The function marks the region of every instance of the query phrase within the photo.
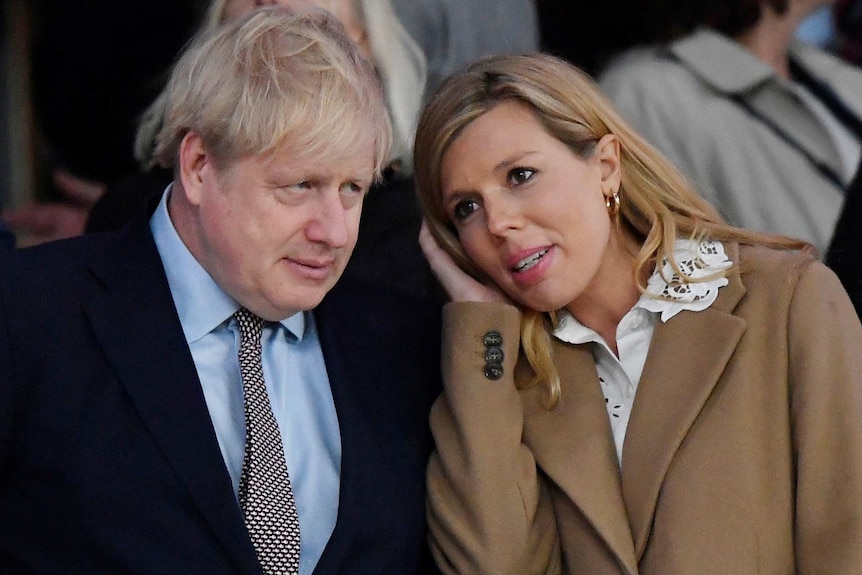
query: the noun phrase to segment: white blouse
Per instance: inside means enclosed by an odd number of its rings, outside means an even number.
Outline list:
[[[618,323],[616,335],[618,356],[613,353],[605,341],[598,333],[582,324],[565,310],[560,313],[558,326],[553,335],[562,341],[573,344],[591,343],[599,380],[609,416],[618,459],[621,464],[624,439],[638,385],[647,356],[656,321],[666,322],[682,310],[696,312],[707,308],[715,301],[719,288],[729,284],[728,280],[722,276],[701,282],[691,282],[687,280],[701,278],[727,270],[732,264],[728,258],[721,243],[709,240],[700,243],[690,240],[677,240],[674,246],[674,256],[684,276],[676,273],[665,257],[648,280],[647,290]]]

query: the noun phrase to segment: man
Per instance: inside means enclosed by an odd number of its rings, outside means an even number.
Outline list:
[[[165,126],[158,140],[158,157],[174,165],[175,178],[150,219],[114,233],[82,237],[12,253],[0,267],[0,573],[260,574],[407,574],[425,571],[424,468],[430,445],[426,414],[439,386],[439,310],[338,280],[356,241],[363,195],[385,161],[391,133],[373,69],[361,58],[332,18],[320,13],[292,17],[280,8],[266,8],[193,43],[181,58],[171,78]]]

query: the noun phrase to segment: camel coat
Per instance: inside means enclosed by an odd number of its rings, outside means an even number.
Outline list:
[[[454,303],[444,309],[443,371],[446,390],[432,409],[431,423],[437,446],[428,468],[428,509],[432,552],[444,573],[503,575],[555,574],[600,575],[787,575],[795,573],[845,575],[862,573],[862,328],[851,304],[833,273],[808,255],[726,244],[728,256],[739,265],[742,275],[732,275],[712,306],[701,312],[684,311],[656,327],[632,411],[619,466],[590,346],[553,342],[553,354],[561,376],[562,394],[556,409],[546,410],[539,386],[519,392],[514,384],[528,375],[522,360],[517,367],[520,312],[502,304]],[[486,378],[483,337],[491,329],[503,335],[503,378]]]

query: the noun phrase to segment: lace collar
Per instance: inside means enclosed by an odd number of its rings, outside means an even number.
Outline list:
[[[710,240],[698,242],[691,240],[676,240],[674,247],[674,257],[683,275],[676,273],[666,256],[648,280],[646,293],[642,294],[637,306],[661,314],[661,321],[666,322],[681,311],[685,310],[697,312],[709,308],[717,298],[719,288],[728,285],[728,279],[720,275],[709,280],[695,282],[687,280],[702,278],[718,274],[732,266],[732,262],[728,259],[722,243]]]
[[[688,282],[686,278],[697,279],[716,274],[731,267],[732,263],[727,257],[723,245],[719,242],[708,240],[699,243],[692,240],[676,240],[674,247],[674,256],[684,277],[676,273],[667,258],[663,258],[661,266],[657,266],[647,283],[647,290],[640,298],[633,308],[625,315],[634,317],[639,308],[660,316],[661,321],[665,322],[683,310],[697,312],[708,308],[716,300],[719,288],[729,284],[727,278],[719,276],[703,282]],[[600,337],[591,329],[583,325],[566,310],[560,310],[558,317],[559,323],[553,334],[557,338],[570,343],[583,343],[591,341],[599,341]],[[640,320],[632,320],[636,322],[635,327],[640,327]]]

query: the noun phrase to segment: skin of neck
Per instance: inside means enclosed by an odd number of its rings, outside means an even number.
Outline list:
[[[804,5],[800,2],[791,0],[785,12],[779,15],[771,5],[763,3],[760,20],[747,30],[736,37],[736,40],[752,52],[757,57],[773,68],[778,76],[787,79],[791,77],[789,66],[789,49],[797,29],[803,20],[815,10],[820,5],[809,2]]]
[[[639,241],[628,233],[617,227],[616,232],[611,234],[608,252],[612,256],[603,264],[604,272],[600,272],[584,294],[568,306],[568,310],[579,322],[593,330],[601,336],[615,355],[619,355],[616,337],[617,328],[622,318],[632,309],[641,295],[636,283],[633,273],[636,255],[641,246]]]

